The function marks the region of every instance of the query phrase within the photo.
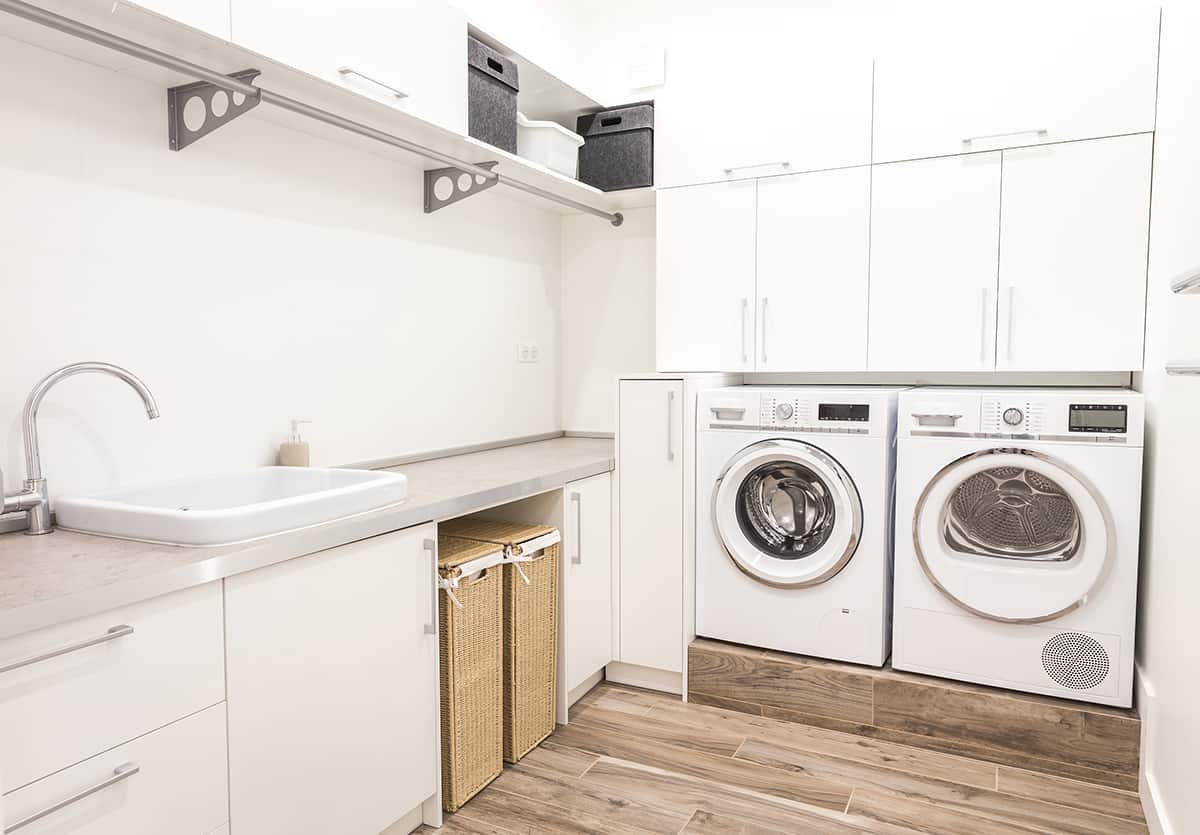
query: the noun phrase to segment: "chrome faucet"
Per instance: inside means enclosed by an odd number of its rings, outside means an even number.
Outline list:
[[[141,397],[148,417],[153,420],[159,417],[159,411],[153,395],[140,379],[125,369],[111,364],[96,362],[82,362],[63,367],[51,373],[36,384],[26,400],[22,418],[27,476],[21,491],[5,495],[2,491],[3,478],[0,472],[0,514],[21,511],[26,512],[28,519],[27,535],[40,535],[50,533],[53,529],[47,485],[42,471],[37,428],[37,412],[46,393],[61,380],[82,373],[102,373],[121,379],[133,388]]]

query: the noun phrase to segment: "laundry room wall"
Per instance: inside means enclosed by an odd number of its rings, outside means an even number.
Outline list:
[[[118,381],[91,375],[66,381],[47,398],[40,415],[43,460],[54,492],[79,491],[270,463],[291,418],[307,418],[314,464],[347,463],[559,430],[560,215],[541,202],[498,188],[428,217],[422,213],[421,163],[402,163],[280,126],[255,111],[178,154],[167,149],[164,89],[154,83],[7,39],[0,39],[0,74],[13,81],[0,98],[0,281],[5,358],[0,364],[0,460],[8,489],[17,488],[24,473],[20,424],[23,399],[42,374],[80,359],[112,361],[143,377],[160,401],[162,419],[148,423],[135,395]],[[517,363],[517,342],[540,345],[540,363]]]
[[[1163,9],[1151,229],[1145,372],[1136,381],[1146,397],[1147,423],[1138,643],[1138,707],[1143,719],[1142,796],[1154,832],[1181,834],[1200,831],[1200,797],[1195,790],[1195,770],[1200,743],[1200,721],[1195,713],[1196,694],[1200,692],[1200,668],[1196,663],[1196,589],[1200,587],[1195,520],[1200,516],[1200,497],[1195,484],[1200,458],[1200,376],[1168,376],[1163,369],[1168,362],[1200,365],[1200,296],[1174,296],[1168,284],[1183,272],[1200,270],[1200,201],[1200,62],[1195,44],[1200,37],[1200,10],[1190,0],[1168,0]]]

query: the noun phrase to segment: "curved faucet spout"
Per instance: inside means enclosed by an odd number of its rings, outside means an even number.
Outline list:
[[[121,379],[133,388],[142,399],[148,418],[153,419],[160,417],[155,399],[146,385],[135,375],[119,366],[100,362],[82,362],[65,366],[51,373],[37,383],[27,398],[23,413],[24,444],[27,468],[27,487],[33,487],[43,480],[37,430],[37,414],[42,401],[47,392],[60,381],[68,377],[83,373],[102,373]]]

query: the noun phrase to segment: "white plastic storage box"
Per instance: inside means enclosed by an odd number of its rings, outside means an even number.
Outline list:
[[[554,122],[529,120],[518,111],[517,118],[518,131],[517,152],[519,156],[569,177],[573,178],[577,177],[579,148],[585,143],[581,136]]]

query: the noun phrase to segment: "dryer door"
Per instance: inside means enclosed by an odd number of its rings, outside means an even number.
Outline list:
[[[1111,515],[1098,492],[1072,467],[1044,453],[1028,449],[998,448],[976,452],[958,459],[940,470],[925,488],[915,508],[912,532],[917,559],[929,580],[957,605],[975,614],[1001,622],[1038,622],[1051,620],[1083,605],[1110,565],[1115,537]]]
[[[717,534],[731,560],[743,573],[766,585],[787,588],[810,586],[824,582],[836,575],[853,556],[862,534],[862,504],[857,490],[847,471],[825,451],[801,441],[775,440],[756,443],[740,451],[717,479],[713,496],[713,519]]]

